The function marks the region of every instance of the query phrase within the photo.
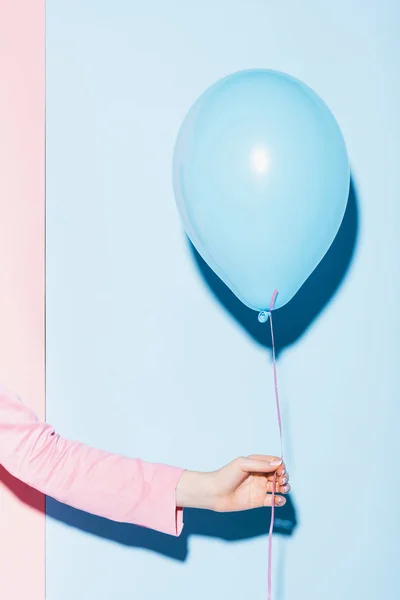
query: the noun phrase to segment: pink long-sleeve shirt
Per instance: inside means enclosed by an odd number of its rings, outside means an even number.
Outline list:
[[[156,464],[103,451],[60,437],[50,425],[40,420],[16,395],[0,385],[0,464],[13,476],[41,492],[75,508],[116,521],[135,524],[175,536],[180,535],[183,527],[183,509],[176,507],[176,487],[184,469]]]

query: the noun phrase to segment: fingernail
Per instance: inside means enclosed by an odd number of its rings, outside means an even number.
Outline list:
[[[275,461],[271,461],[270,464],[272,466],[277,466],[281,465],[283,461],[281,460],[273,460]]]
[[[284,468],[282,471],[282,476],[286,474],[286,470]]]
[[[282,479],[282,483],[280,484],[285,485],[287,483],[288,479],[285,477]]]
[[[283,489],[284,493],[287,493],[289,490],[290,488],[287,484]]]
[[[278,497],[277,502],[280,504],[284,503],[284,498],[282,497]]]

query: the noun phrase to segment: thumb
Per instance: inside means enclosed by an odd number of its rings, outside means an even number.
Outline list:
[[[283,462],[281,458],[270,456],[250,456],[242,460],[241,468],[247,473],[253,472],[254,473],[274,473]]]

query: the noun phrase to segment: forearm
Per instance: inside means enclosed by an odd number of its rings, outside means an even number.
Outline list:
[[[215,510],[215,504],[216,490],[213,484],[213,473],[189,471],[184,472],[179,480],[176,491],[177,505],[184,508],[195,508],[211,510]]]
[[[74,507],[112,520],[133,523],[175,535],[180,533],[182,526],[182,515],[176,504],[176,488],[184,470],[110,453],[62,438],[47,424],[38,420],[35,414],[15,396],[0,386],[0,463],[14,476],[45,494]]]

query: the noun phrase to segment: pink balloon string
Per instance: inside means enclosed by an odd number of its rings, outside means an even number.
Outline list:
[[[280,405],[277,371],[276,350],[272,312],[275,306],[276,299],[279,292],[276,289],[271,300],[269,314],[271,337],[273,370],[274,380],[274,387],[276,403],[277,415],[280,436],[281,456],[283,461],[283,444],[282,423]],[[268,600],[271,600],[272,596],[272,545],[275,511],[275,495],[276,475],[275,471],[273,478],[271,501],[271,516],[269,532],[268,551]]]

